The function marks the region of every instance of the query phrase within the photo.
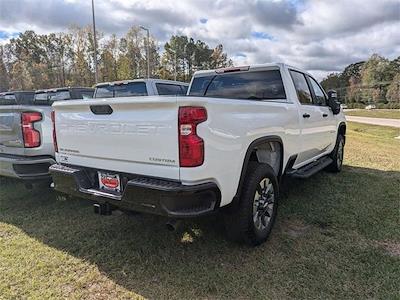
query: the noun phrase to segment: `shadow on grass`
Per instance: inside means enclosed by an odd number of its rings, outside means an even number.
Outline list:
[[[1,178],[0,221],[16,226],[32,237],[50,246],[97,265],[101,272],[118,284],[145,297],[154,298],[238,298],[329,297],[376,297],[392,295],[399,276],[378,276],[368,273],[370,262],[366,257],[372,256],[384,269],[380,272],[391,274],[392,258],[381,255],[374,249],[364,249],[356,241],[400,239],[397,227],[400,172],[388,172],[363,168],[345,167],[341,174],[321,173],[305,181],[285,179],[277,223],[268,242],[256,248],[237,245],[226,240],[220,215],[185,222],[181,230],[172,233],[165,230],[166,219],[148,215],[128,216],[123,214],[105,217],[94,215],[91,203],[85,200],[75,199],[67,201],[55,200],[54,192],[41,190],[25,191],[21,183]],[[341,287],[351,281],[352,289],[346,290]],[[338,272],[343,264],[349,267]]]

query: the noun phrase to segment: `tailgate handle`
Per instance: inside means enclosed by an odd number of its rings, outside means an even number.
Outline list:
[[[91,105],[90,108],[93,113],[97,115],[109,115],[113,113],[113,109],[108,105]]]

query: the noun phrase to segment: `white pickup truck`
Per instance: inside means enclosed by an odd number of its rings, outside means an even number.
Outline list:
[[[197,72],[193,77],[187,97],[136,97],[134,101],[128,98],[101,99],[55,103],[56,164],[50,167],[56,190],[93,200],[98,212],[105,214],[117,208],[162,215],[177,219],[203,215],[219,211],[223,214],[228,235],[233,239],[254,245],[258,245],[266,240],[276,217],[279,194],[279,183],[284,174],[304,179],[325,168],[338,173],[342,166],[346,127],[345,118],[332,90],[328,96],[311,75],[296,68],[277,63]]]

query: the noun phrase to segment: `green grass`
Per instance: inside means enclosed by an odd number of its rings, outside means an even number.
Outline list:
[[[256,248],[237,245],[226,240],[219,215],[187,222],[179,232],[167,232],[164,228],[165,219],[148,215],[130,216],[122,214],[105,217],[94,215],[90,203],[77,199],[66,201],[55,200],[54,194],[40,190],[28,191],[18,182],[2,179],[0,197],[0,299],[30,298],[35,299],[59,298],[84,299],[148,298],[157,299],[305,299],[364,299],[368,298],[399,299],[400,265],[399,193],[400,179],[400,141],[393,138],[398,134],[390,128],[349,123],[344,171],[339,174],[321,173],[305,181],[285,180],[277,223],[268,242]]]
[[[359,109],[360,110],[356,110],[346,111],[345,114],[349,116],[355,116],[366,117],[379,118],[400,119],[400,110],[398,109],[375,109],[371,110]]]

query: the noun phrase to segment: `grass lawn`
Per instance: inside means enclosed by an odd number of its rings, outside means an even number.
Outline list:
[[[377,109],[371,110],[360,109],[356,110],[346,111],[345,114],[349,116],[355,116],[366,117],[379,118],[400,119],[400,110],[398,109]]]
[[[365,299],[369,298],[399,299],[400,265],[400,231],[399,222],[400,180],[400,141],[393,138],[399,134],[396,129],[349,123],[344,171],[339,174],[321,173],[305,181],[286,180],[276,225],[268,242],[256,248],[237,245],[226,240],[219,216],[188,222],[177,232],[167,232],[164,228],[165,219],[148,215],[131,216],[120,214],[104,217],[93,214],[92,206],[87,201],[76,199],[67,201],[55,200],[54,193],[41,190],[26,191],[19,182],[2,179],[0,195],[0,299],[28,298],[33,299],[61,298],[82,299],[150,298],[155,299],[305,299]]]

